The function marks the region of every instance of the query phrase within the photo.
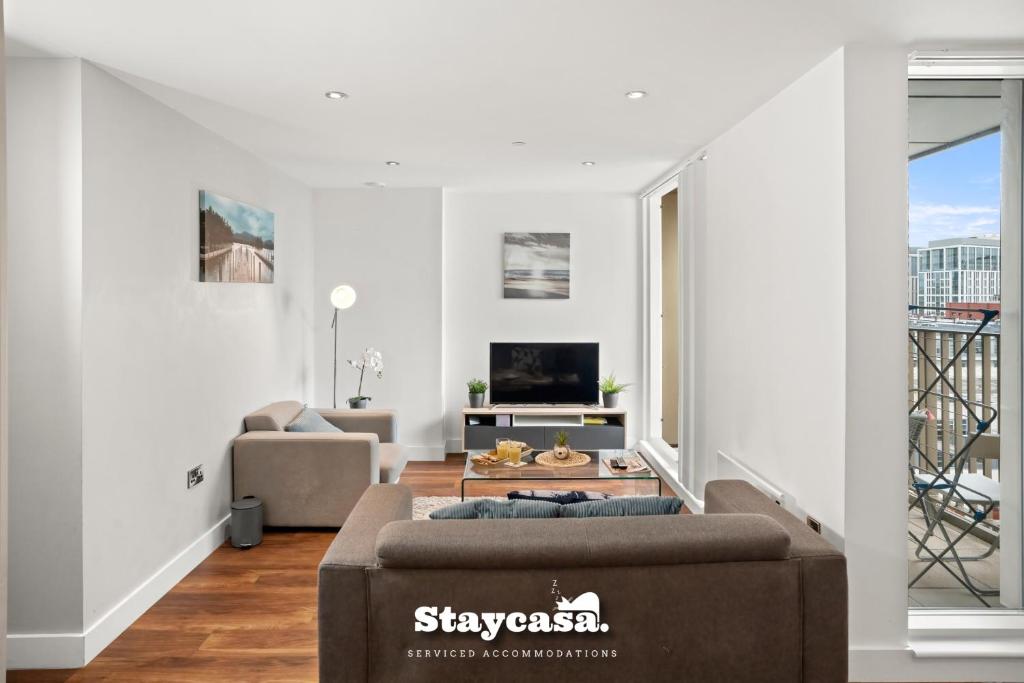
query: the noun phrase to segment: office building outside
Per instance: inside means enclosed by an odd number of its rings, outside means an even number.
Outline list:
[[[929,241],[928,246],[911,250],[909,267],[911,275],[917,270],[917,292],[911,292],[910,303],[928,307],[944,307],[970,303],[998,303],[1000,299],[1000,240],[996,237],[969,237]]]

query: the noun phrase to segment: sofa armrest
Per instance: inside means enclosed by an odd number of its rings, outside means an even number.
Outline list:
[[[380,481],[380,446],[376,434],[324,433],[309,433],[274,431],[254,431],[236,437],[233,446],[234,497],[253,495],[263,500],[265,525],[272,526],[340,526],[367,487]]]
[[[367,681],[369,677],[367,632],[369,601],[367,569],[376,565],[375,546],[378,531],[391,521],[412,519],[412,495],[408,488],[395,484],[378,484],[367,489],[350,514],[343,527],[326,552],[318,570],[318,628],[320,681]]]
[[[841,552],[791,514],[783,509],[749,483],[741,480],[715,480],[705,486],[705,513],[738,514],[755,513],[770,516],[785,528],[792,540],[790,557],[800,563],[803,600],[803,665],[805,681],[842,682],[847,681],[848,651],[848,593],[846,559]]]
[[[397,413],[393,410],[357,410],[317,409],[318,413],[333,425],[346,432],[359,433],[373,433],[377,435],[381,443],[396,443],[398,438],[397,427]]]
[[[343,527],[328,549],[321,562],[320,570],[334,566],[372,567],[377,565],[375,549],[378,534],[385,525],[393,521],[412,520],[412,497],[410,488],[397,484],[375,484],[367,489],[351,512]]]
[[[801,557],[825,555],[841,555],[839,551],[820,535],[812,530],[799,519],[775,503],[768,497],[748,482],[741,480],[714,480],[707,483],[705,489],[705,514],[761,514],[771,517],[785,528],[792,540],[791,557]]]

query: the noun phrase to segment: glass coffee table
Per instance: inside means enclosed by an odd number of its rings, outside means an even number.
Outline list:
[[[559,482],[592,481],[609,482],[617,480],[631,481],[646,480],[656,485],[658,496],[662,491],[661,480],[649,463],[638,451],[628,450],[614,450],[580,451],[590,456],[591,461],[584,465],[572,467],[558,467],[541,465],[535,462],[516,468],[501,463],[492,465],[481,465],[473,462],[470,456],[486,453],[486,450],[475,450],[467,452],[466,463],[461,484],[461,499],[465,501],[466,482],[502,481],[517,482]],[[640,457],[649,468],[644,471],[630,473],[613,471],[604,461],[619,456],[634,455]]]

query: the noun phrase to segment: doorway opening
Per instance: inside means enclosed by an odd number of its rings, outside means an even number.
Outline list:
[[[678,206],[678,189],[673,189],[661,197],[661,288],[662,294],[661,305],[661,357],[662,389],[661,414],[662,438],[669,446],[678,452],[679,438],[680,316],[680,300]]]

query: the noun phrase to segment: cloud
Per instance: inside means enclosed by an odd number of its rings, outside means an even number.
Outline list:
[[[914,246],[924,246],[928,241],[958,237],[979,236],[985,234],[998,233],[1000,207],[987,205],[964,205],[915,203],[910,206],[909,216],[910,244]]]
[[[992,173],[983,175],[975,176],[969,179],[968,182],[973,185],[981,185],[985,186],[990,185],[998,185],[1001,180],[1001,173]]]
[[[951,217],[956,216],[987,214],[998,215],[999,211],[998,207],[988,206],[968,206],[944,204],[911,204],[910,211],[910,221]]]

